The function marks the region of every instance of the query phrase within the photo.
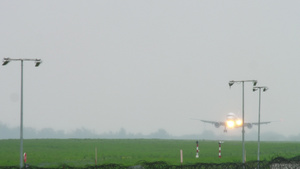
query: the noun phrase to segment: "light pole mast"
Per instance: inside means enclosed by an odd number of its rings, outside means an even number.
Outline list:
[[[258,164],[258,169],[259,169],[260,157],[260,123],[261,107],[261,90],[262,88],[264,92],[268,90],[268,87],[264,86],[256,86],[258,87],[253,87],[253,91],[259,90],[259,104],[258,119],[258,154],[257,158]]]
[[[20,120],[20,141],[21,139],[20,144],[20,168],[23,168],[23,60],[21,60],[21,104],[20,111],[21,109]]]
[[[3,61],[3,66],[7,65],[10,61],[21,61],[21,95],[20,112],[20,168],[23,168],[23,62],[26,61],[35,61],[35,67],[37,67],[42,63],[41,59],[18,59],[4,58]]]
[[[245,80],[235,81],[231,80],[233,81],[229,81],[229,85],[230,87],[235,83],[242,83],[242,154],[243,152],[242,159],[244,165],[245,163],[245,138],[244,134],[245,136],[244,121],[244,83],[247,82],[252,82],[254,87],[255,85],[256,87],[257,81],[258,80]]]
[[[242,159],[243,163],[244,165],[245,163],[245,130],[244,121],[245,123],[244,116],[244,81],[242,81],[242,152],[243,156],[242,154],[243,158],[242,156],[243,160]]]

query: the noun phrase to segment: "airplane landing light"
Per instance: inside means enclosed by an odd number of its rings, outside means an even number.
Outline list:
[[[239,127],[240,126],[242,125],[242,121],[241,120],[237,120],[236,123]]]
[[[229,128],[233,128],[235,124],[234,125],[234,121],[228,121],[226,122],[227,124],[228,129]]]

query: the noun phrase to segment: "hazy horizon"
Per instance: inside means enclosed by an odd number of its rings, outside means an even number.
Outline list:
[[[159,129],[156,131],[146,135],[141,133],[132,133],[123,128],[116,132],[111,131],[103,133],[97,133],[94,131],[83,128],[78,129],[68,132],[61,130],[56,130],[49,128],[45,128],[41,130],[36,130],[32,128],[24,128],[24,139],[68,139],[72,138],[77,139],[170,139],[193,140],[230,140],[241,141],[241,134],[235,131],[230,130],[226,133],[216,133],[211,130],[203,130],[203,132],[193,134],[176,136],[169,134],[165,129]],[[261,135],[261,141],[300,141],[300,134],[296,135],[291,135],[287,137],[278,133],[270,132],[262,132]],[[19,139],[20,127],[11,128],[5,125],[0,123],[0,139]],[[257,141],[257,130],[248,130],[245,135],[246,141]]]

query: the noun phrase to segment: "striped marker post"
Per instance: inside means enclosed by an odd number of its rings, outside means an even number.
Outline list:
[[[26,151],[23,155],[24,159],[24,163],[26,164],[27,160],[27,156]]]
[[[219,141],[219,158],[221,158],[221,144],[224,143],[223,141]]]
[[[95,147],[95,164],[97,167],[97,147]]]
[[[180,157],[181,167],[183,163],[183,152],[181,148],[180,153]]]
[[[196,142],[197,147],[196,148],[197,152],[196,150],[196,158],[200,158],[199,157],[198,151],[199,153],[198,144],[198,139]]]

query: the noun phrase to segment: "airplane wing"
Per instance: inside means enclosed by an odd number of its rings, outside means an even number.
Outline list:
[[[224,125],[225,125],[225,122],[209,121],[205,120],[199,120],[205,123],[217,124]]]
[[[211,121],[199,119],[191,119],[193,120],[197,120],[201,121],[205,123],[209,123],[215,125],[217,127],[221,126],[225,126],[225,122],[221,122],[219,121],[220,122],[216,121]]]
[[[268,124],[272,122],[270,121],[266,121],[268,122],[260,122],[261,125],[262,124]],[[257,125],[259,124],[259,123],[252,123],[250,124]],[[247,124],[246,122],[245,124]]]
[[[245,123],[244,127],[245,126],[249,128],[250,129],[251,129],[253,125],[264,124],[268,124],[272,122],[270,121],[266,121],[268,122],[264,122],[256,123],[258,122],[250,123]]]

